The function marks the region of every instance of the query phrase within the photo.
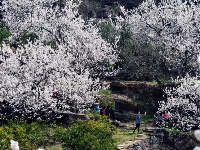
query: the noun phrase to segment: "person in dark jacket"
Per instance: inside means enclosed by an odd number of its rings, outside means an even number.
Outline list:
[[[110,109],[111,109],[109,104],[106,108],[105,113],[105,115],[109,117],[110,115]]]
[[[163,114],[160,112],[159,111],[157,118],[158,123],[157,124],[158,127],[162,127],[163,119]]]
[[[110,116],[114,122],[116,120],[115,116],[114,111],[111,107],[110,110]]]

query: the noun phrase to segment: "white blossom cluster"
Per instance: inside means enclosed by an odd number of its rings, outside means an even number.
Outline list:
[[[155,2],[155,0],[146,0],[138,7],[130,11],[126,10],[122,7],[121,9],[124,16],[118,18],[118,27],[125,22],[129,25],[130,29],[134,35],[135,39],[142,44],[151,44],[153,48],[158,49],[165,60],[165,65],[170,69],[183,72],[183,76],[187,73],[186,68],[198,67],[196,62],[198,54],[199,56],[200,42],[199,38],[200,36],[200,6],[198,1],[166,0],[162,0],[158,3]],[[179,82],[180,86],[175,87],[171,89],[166,89],[165,92],[167,97],[167,101],[160,102],[160,106],[159,111],[168,111],[170,114],[170,125],[179,128],[183,130],[189,130],[193,127],[199,126],[200,117],[199,110],[200,106],[199,102],[200,90],[199,86],[200,82],[196,77],[185,76],[187,77],[180,79],[178,79],[174,82]]]
[[[7,0],[2,3],[2,8],[4,11],[4,20],[10,31],[12,33],[11,40],[12,41],[26,33],[34,33],[39,37],[34,43],[30,42],[27,44],[19,46],[17,49],[13,49],[6,45],[2,46],[0,58],[2,62],[0,65],[0,101],[7,101],[16,108],[23,108],[26,113],[34,112],[35,113],[39,110],[45,110],[49,107],[55,111],[61,111],[68,110],[71,103],[81,110],[95,101],[95,97],[100,87],[100,81],[96,72],[97,78],[95,75],[95,70],[99,68],[98,64],[105,62],[111,66],[116,62],[118,57],[116,52],[113,47],[103,40],[99,34],[97,27],[91,23],[86,23],[78,13],[78,9],[79,3],[72,0],[67,0],[64,7],[54,6],[56,0]],[[61,96],[60,100],[53,98],[53,92]],[[48,42],[55,41],[56,45],[53,49]],[[105,71],[107,68],[103,66],[100,71]],[[116,72],[107,72],[107,75],[109,75]]]
[[[132,10],[128,11],[122,7],[121,9],[124,15],[124,17],[119,18],[121,22],[125,22],[129,24],[130,28],[134,35],[134,38],[138,40],[138,42],[145,44],[146,43],[150,43],[155,48],[159,49],[161,54],[166,60],[166,64],[168,64],[169,69],[173,69],[175,70],[183,68],[190,63],[190,65],[196,60],[198,53],[199,55],[200,43],[199,39],[200,33],[200,5],[196,1],[192,1],[172,0],[161,0],[160,3],[156,3],[155,0],[146,0],[138,7]]]
[[[169,113],[169,117],[171,126],[184,130],[191,130],[192,127],[199,127],[200,115],[200,80],[196,77],[190,77],[188,74],[185,78],[180,78],[173,81],[178,85],[176,87],[170,88],[166,88],[165,91],[167,97],[167,101],[161,101],[159,104],[159,109],[157,109],[161,112],[167,111]]]

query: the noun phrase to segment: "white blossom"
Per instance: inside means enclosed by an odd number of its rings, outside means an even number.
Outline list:
[[[159,103],[159,111],[168,111],[170,114],[170,118],[171,126],[178,128],[182,130],[191,130],[192,127],[196,127],[199,126],[199,115],[200,104],[199,106],[200,99],[199,101],[200,95],[200,82],[197,77],[191,77],[188,75],[184,78],[179,78],[173,81],[176,85],[177,83],[176,87],[171,88],[167,88],[166,87],[165,92],[167,99],[160,102]]]
[[[195,4],[191,0],[189,5],[187,1],[183,2],[180,0],[162,0],[157,5],[154,0],[148,0],[143,2],[140,6],[132,10],[128,11],[123,8],[121,9],[125,17],[118,18],[118,27],[120,27],[119,24],[125,22],[129,24],[131,31],[134,35],[134,38],[138,40],[141,43],[150,43],[154,48],[159,49],[160,53],[166,60],[166,64],[170,70],[182,70],[186,71],[186,66],[196,66],[197,53],[199,55],[200,43],[199,39],[200,33],[200,10],[199,3]]]
[[[55,0],[8,0],[2,2],[4,11],[4,21],[9,28],[12,34],[12,41],[26,33],[34,33],[39,37],[34,43],[30,42],[20,46],[14,52],[9,46],[5,45],[2,46],[2,50],[3,54],[0,56],[0,60],[4,61],[0,65],[0,100],[3,101],[3,100],[7,101],[15,107],[19,107],[25,109],[25,113],[34,112],[36,115],[38,110],[44,111],[49,107],[55,111],[61,111],[68,110],[71,105],[81,109],[92,104],[95,100],[95,96],[100,88],[100,82],[97,71],[99,70],[107,75],[113,74],[110,68],[98,66],[102,63],[107,63],[111,66],[116,62],[118,57],[116,52],[111,45],[104,41],[99,34],[97,27],[91,23],[86,23],[78,13],[79,0],[76,4],[73,0],[67,0],[65,6],[61,8],[57,6],[53,7]],[[62,97],[58,99],[51,96],[55,91],[57,95]],[[55,47],[50,46],[50,42],[55,42]]]

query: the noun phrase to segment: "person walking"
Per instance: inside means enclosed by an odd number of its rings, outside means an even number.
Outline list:
[[[133,130],[133,134],[137,128],[138,129],[138,133],[139,133],[141,120],[142,120],[142,115],[139,110],[138,113],[137,113],[135,121],[136,125],[135,129]],[[146,115],[146,112],[143,114]]]

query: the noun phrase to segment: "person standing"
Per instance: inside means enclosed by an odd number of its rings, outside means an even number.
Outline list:
[[[169,115],[167,111],[165,111],[163,115],[163,117],[164,125],[167,126],[169,125]]]
[[[159,111],[157,118],[158,124],[157,125],[158,127],[162,127],[163,119],[163,114],[160,112]]]
[[[139,110],[138,113],[137,113],[135,121],[136,125],[135,129],[133,130],[133,134],[137,128],[138,129],[138,133],[139,133],[140,125],[142,119],[142,115]],[[146,111],[145,114],[143,115],[146,115]]]
[[[114,122],[116,120],[115,117],[114,111],[111,107],[110,110],[110,119],[111,117]]]
[[[96,103],[95,106],[95,111],[100,113],[101,108],[99,107],[99,103]]]
[[[166,110],[163,115],[163,120],[166,121],[169,117],[168,113],[167,112]]]
[[[105,115],[109,117],[110,115],[110,105],[107,105],[105,112]]]

